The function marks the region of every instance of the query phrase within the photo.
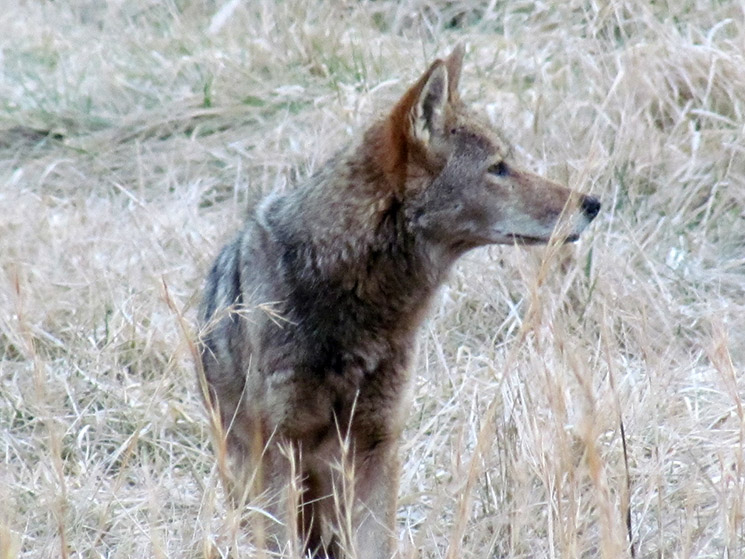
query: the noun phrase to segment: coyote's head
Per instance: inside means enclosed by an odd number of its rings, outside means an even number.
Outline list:
[[[376,131],[378,160],[403,203],[410,227],[430,240],[457,253],[478,246],[495,243],[542,244],[553,238],[573,242],[598,213],[601,205],[596,198],[580,194],[520,168],[513,161],[510,148],[496,131],[462,103],[457,90],[463,59],[463,48],[459,45],[446,60],[436,60],[414,85],[408,90]]]

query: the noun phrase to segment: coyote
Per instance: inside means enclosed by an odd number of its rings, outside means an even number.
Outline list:
[[[458,93],[464,50],[460,45],[444,60],[436,59],[387,114],[367,129],[360,141],[337,154],[304,183],[282,195],[271,194],[256,206],[239,235],[221,251],[207,279],[202,312],[201,358],[203,394],[230,463],[226,483],[233,502],[262,508],[261,528],[250,522],[255,545],[272,551],[322,558],[390,559],[394,551],[396,502],[399,474],[398,444],[409,406],[417,331],[436,291],[459,256],[476,247],[491,244],[527,245],[575,241],[601,208],[598,199],[575,192],[517,167],[503,137],[463,103]]]

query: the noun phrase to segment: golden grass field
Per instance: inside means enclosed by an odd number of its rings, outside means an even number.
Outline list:
[[[535,2],[418,0],[390,1],[50,1],[5,2],[0,26],[0,558],[183,558],[258,557],[225,502],[196,385],[192,347],[200,288],[211,261],[259,195],[303,180],[396,99],[429,62],[462,40],[467,48],[462,95],[511,138],[528,167],[603,200],[602,212],[577,245],[557,248],[496,247],[472,252],[455,268],[422,331],[416,398],[402,444],[404,463],[397,525],[401,558],[630,558],[628,514],[635,558],[745,558],[745,16],[744,3],[712,0]]]

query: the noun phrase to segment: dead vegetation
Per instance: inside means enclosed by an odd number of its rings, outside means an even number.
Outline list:
[[[454,271],[422,335],[417,395],[402,449],[405,458],[398,521],[402,557],[498,558],[630,557],[626,521],[629,510],[636,558],[733,558],[745,555],[745,416],[743,412],[745,345],[745,61],[742,7],[733,2],[490,2],[409,1],[95,2],[21,2],[0,15],[0,453],[0,558],[91,557],[225,557],[232,547],[251,558],[251,544],[224,503],[196,385],[190,345],[201,281],[220,244],[238,227],[248,203],[273,188],[291,188],[390,102],[431,59],[461,40],[468,44],[463,93],[506,131],[534,168],[604,200],[603,212],[577,246],[552,249],[492,248],[471,253]],[[626,463],[620,424],[625,427]]]

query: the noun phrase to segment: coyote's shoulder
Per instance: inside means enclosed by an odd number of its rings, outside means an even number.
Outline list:
[[[259,204],[236,239],[223,249],[208,277],[201,319],[203,325],[202,362],[208,388],[207,405],[219,411],[218,429],[223,432],[234,463],[232,489],[234,499],[258,498],[276,518],[285,521],[268,530],[275,548],[295,536],[317,557],[390,558],[398,477],[397,444],[406,414],[416,333],[432,297],[454,261],[467,250],[490,243],[529,244],[546,243],[552,237],[574,241],[599,210],[599,203],[517,167],[501,137],[460,100],[457,89],[464,52],[458,47],[447,59],[435,61],[384,118],[373,124],[355,145],[334,157],[304,184],[283,195],[271,195]],[[294,470],[303,486],[296,520],[288,521],[287,485]],[[344,463],[355,473],[351,501],[340,495]],[[353,531],[346,530],[340,514],[352,520]],[[298,534],[284,533],[296,521]]]

